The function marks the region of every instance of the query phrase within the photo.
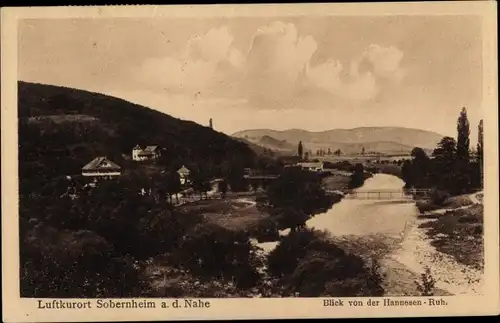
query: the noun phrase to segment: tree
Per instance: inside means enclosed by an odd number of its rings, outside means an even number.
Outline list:
[[[432,177],[434,183],[437,188],[452,191],[456,190],[455,175],[456,175],[455,162],[457,152],[457,148],[455,139],[450,137],[445,137],[438,143],[438,147],[434,149],[432,154],[434,158],[433,163]]]
[[[213,121],[211,117],[209,120],[209,127],[213,129]]]
[[[269,185],[266,197],[259,204],[270,212],[271,216],[275,219],[281,229],[290,228],[293,230],[304,226],[305,222],[313,215],[327,210],[333,203],[333,197],[327,194],[323,188],[321,179],[317,174],[294,167],[286,168],[280,176]]]
[[[332,153],[331,149],[329,147],[328,150],[327,155],[331,155]]]
[[[218,190],[223,198],[225,198],[227,193],[227,185],[228,187],[226,180],[223,180],[218,183]]]
[[[301,160],[303,156],[303,146],[301,141],[299,141],[298,148],[298,155]]]
[[[201,199],[203,194],[207,195],[206,194],[206,192],[210,190],[210,184],[209,179],[207,174],[204,170],[194,168],[191,172],[191,176],[192,186],[195,191],[199,193]]]
[[[477,158],[478,163],[482,164],[483,162],[483,132],[484,134],[483,127],[483,120],[481,119],[478,126],[478,133],[477,152]]]
[[[411,155],[413,158],[411,164],[411,170],[412,186],[419,188],[424,188],[430,186],[430,160],[429,158],[423,149],[419,147],[416,147],[412,150]]]
[[[483,140],[483,120],[481,119],[478,126],[478,133],[477,154],[477,165],[478,163],[480,177],[481,187],[484,185],[482,184],[483,178],[484,153]]]
[[[309,158],[309,152],[305,152],[304,156],[304,160],[306,160],[306,162]]]
[[[446,164],[451,165],[457,154],[457,144],[454,138],[450,137],[445,137],[438,143],[437,148],[433,149],[432,155],[435,159],[441,162],[446,162]]]
[[[244,177],[245,173],[243,165],[240,161],[235,159],[230,162],[224,163],[223,168],[223,176],[226,181],[233,192],[237,192],[246,191],[248,187],[247,181]]]
[[[365,153],[365,147],[362,147],[361,154],[362,155],[366,154]]]
[[[358,163],[356,164],[355,164],[353,173],[351,176],[350,183],[349,181],[348,187],[352,189],[353,188],[357,188],[363,185],[365,180],[364,168],[362,164]]]
[[[460,115],[457,121],[457,132],[458,132],[456,145],[457,149],[457,159],[462,161],[469,162],[470,155],[469,148],[470,141],[469,136],[470,135],[469,122],[467,116],[467,111],[465,107],[463,107],[460,113]]]

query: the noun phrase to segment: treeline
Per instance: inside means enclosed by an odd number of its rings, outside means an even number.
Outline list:
[[[481,120],[478,126],[478,141],[476,151],[472,151],[470,147],[470,132],[466,109],[463,108],[457,121],[457,139],[450,137],[444,137],[433,151],[431,156],[428,156],[423,149],[417,147],[412,150],[412,160],[405,161],[402,166],[402,175],[407,188],[435,188],[453,195],[468,193],[476,189],[482,188],[483,143],[483,122]]]
[[[323,188],[322,183],[321,176],[317,173],[304,170],[298,167],[289,167],[284,169],[281,175],[269,185],[266,194],[258,199],[258,205],[262,212],[268,213],[278,229],[284,229],[289,228],[293,231],[304,228],[307,220],[318,213],[324,212],[329,209],[332,205],[340,200],[339,196],[327,194]]]

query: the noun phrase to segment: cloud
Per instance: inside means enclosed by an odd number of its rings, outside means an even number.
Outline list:
[[[373,98],[378,93],[378,88],[376,79],[372,72],[368,71],[360,73],[357,63],[351,63],[350,69],[346,77],[341,77],[344,72],[344,67],[340,62],[330,59],[326,62],[307,69],[307,78],[310,83],[317,87],[327,91],[333,95],[345,100],[358,101],[364,101]]]
[[[227,26],[216,28],[212,28],[206,34],[192,36],[187,42],[185,49],[179,57],[175,57],[169,56],[161,58],[151,58],[147,59],[136,69],[132,73],[135,78],[147,88],[152,87],[174,93],[183,92],[192,92],[194,93],[203,91],[206,94],[213,94],[214,88],[215,87],[224,83],[224,79],[228,77],[227,65],[231,68],[236,68],[244,64],[244,57],[239,50],[232,45],[233,41],[233,37]]]
[[[350,63],[348,71],[340,62],[330,58],[326,62],[307,68],[307,78],[310,83],[334,95],[344,99],[358,102],[365,101],[375,98],[389,81],[398,82],[402,80],[404,74],[400,66],[403,54],[400,50],[394,47],[384,47],[372,44],[360,55],[358,59],[353,59]]]
[[[318,49],[318,42],[310,35],[301,35],[294,24],[277,21],[257,29],[252,36],[248,52],[244,55],[234,44],[234,37],[227,26],[212,28],[206,34],[195,35],[188,39],[185,49],[179,57],[152,58],[143,62],[136,74],[142,82],[169,92],[180,93],[187,95],[201,94],[205,97],[240,98],[247,99],[255,108],[270,109],[285,109],[306,107],[331,106],[331,102],[337,102],[358,104],[373,99],[391,82],[400,82],[404,74],[400,66],[404,54],[397,47],[388,47],[372,44],[362,52],[354,55],[352,61],[340,62],[332,57],[313,66],[310,61]]]
[[[367,48],[362,57],[362,61],[368,62],[371,65],[373,73],[378,77],[389,79],[396,81],[400,81],[403,76],[403,72],[400,67],[400,64],[403,57],[403,52],[397,48],[392,46],[390,47],[385,47],[377,45],[372,44]]]
[[[243,56],[232,44],[234,39],[227,26],[222,26],[222,27],[210,29],[206,34],[193,36],[188,41],[185,60],[203,60],[208,62],[217,63],[226,61],[236,66],[243,63]]]
[[[317,44],[313,37],[309,36],[299,36],[296,27],[292,24],[287,24],[280,22],[275,22],[257,30],[253,37],[247,59],[244,84],[250,95],[254,97],[266,97],[270,99],[275,99],[292,94],[294,87],[299,75],[311,58],[317,48]]]

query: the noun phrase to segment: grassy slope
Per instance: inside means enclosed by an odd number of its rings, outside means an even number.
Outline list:
[[[195,163],[203,165],[209,163],[217,164],[229,159],[238,158],[245,161],[252,161],[256,154],[244,143],[208,128],[190,121],[180,120],[154,110],[113,97],[74,89],[38,84],[18,82],[19,102],[18,109],[19,113],[20,175],[25,178],[36,177],[50,177],[78,173],[83,165],[98,155],[106,155],[119,164],[126,163],[124,156],[130,156],[132,147],[136,145],[159,145],[165,149],[163,159],[165,164]]]

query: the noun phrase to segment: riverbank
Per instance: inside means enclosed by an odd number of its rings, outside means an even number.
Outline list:
[[[402,264],[415,273],[422,274],[427,266],[430,270],[432,276],[436,281],[436,288],[443,290],[450,294],[457,295],[481,295],[483,287],[483,252],[482,215],[483,209],[482,205],[477,203],[478,199],[468,198],[468,202],[463,197],[444,202],[445,208],[434,210],[430,212],[424,212],[418,216],[397,252],[393,253],[390,257],[389,262],[394,261]]]

